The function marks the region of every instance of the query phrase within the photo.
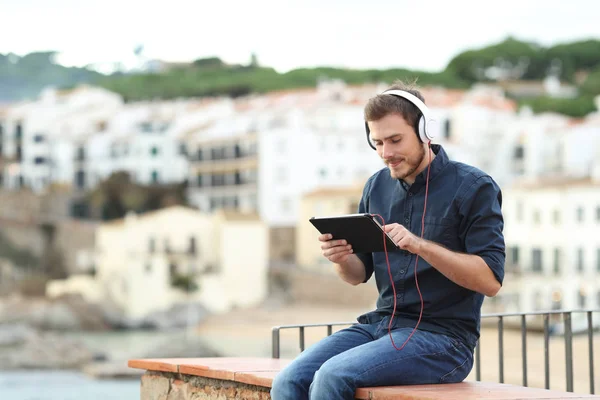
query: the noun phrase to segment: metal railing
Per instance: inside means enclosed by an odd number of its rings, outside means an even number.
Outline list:
[[[522,386],[528,386],[528,367],[527,348],[528,318],[542,318],[544,347],[544,383],[546,389],[550,389],[550,336],[558,333],[564,337],[566,377],[566,391],[574,392],[573,346],[573,338],[576,333],[573,329],[573,314],[585,314],[585,328],[577,330],[587,335],[589,375],[589,394],[595,394],[594,380],[595,376],[594,361],[594,334],[593,313],[600,313],[600,310],[577,310],[569,311],[561,310],[559,311],[549,311],[522,313],[509,313],[487,314],[482,315],[482,323],[488,320],[497,320],[498,340],[498,379],[499,383],[505,383],[505,354],[504,337],[507,318],[520,318],[521,346],[522,376]],[[305,348],[305,331],[309,328],[327,327],[327,337],[333,333],[333,327],[350,326],[357,322],[337,322],[333,323],[300,324],[276,326],[272,328],[272,358],[280,358],[281,342],[281,330],[299,329],[299,349],[301,353]],[[479,342],[475,349],[475,358],[474,362],[475,376],[476,381],[481,381],[481,346]],[[551,322],[551,318],[562,317],[562,323]]]

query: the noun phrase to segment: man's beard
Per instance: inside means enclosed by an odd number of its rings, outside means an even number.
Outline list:
[[[386,162],[390,171],[391,177],[395,179],[400,179],[402,180],[411,175],[417,170],[422,163],[426,155],[425,151],[422,146],[419,146],[420,150],[418,155],[415,161],[406,158],[400,159],[402,162],[401,167],[403,163],[409,167],[406,172],[397,172],[389,165],[400,160],[394,159]]]

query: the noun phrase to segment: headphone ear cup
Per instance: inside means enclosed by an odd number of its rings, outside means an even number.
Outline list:
[[[439,127],[438,123],[436,119],[430,119],[427,121],[426,128],[426,132],[427,140],[430,141],[436,138],[439,132]]]
[[[425,143],[429,141],[428,140],[425,129],[426,129],[425,124],[425,120],[423,116],[422,115],[419,119],[418,126],[418,134],[421,141]]]

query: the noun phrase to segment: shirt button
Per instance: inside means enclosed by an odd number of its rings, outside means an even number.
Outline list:
[[[402,274],[406,271],[402,269],[403,270],[400,270],[401,275]]]
[[[407,218],[405,218],[405,222],[408,223],[409,221],[409,219]]]
[[[414,195],[412,194],[414,193],[410,192],[408,193],[409,197],[412,197]]]

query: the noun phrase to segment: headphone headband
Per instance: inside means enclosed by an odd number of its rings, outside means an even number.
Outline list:
[[[425,103],[416,96],[408,92],[401,90],[388,90],[382,93],[383,94],[393,95],[402,97],[406,99],[415,105],[421,112],[426,119],[430,119],[429,116],[429,110]]]
[[[422,100],[421,100],[416,96],[406,91],[391,89],[380,94],[392,95],[406,99],[417,107],[422,114],[418,118],[416,126],[417,134],[421,142],[425,143],[429,142],[437,136],[438,125],[436,120],[432,117],[429,109]],[[375,149],[370,140],[370,132],[367,121],[365,121],[365,126],[367,135],[367,139],[370,146]]]

